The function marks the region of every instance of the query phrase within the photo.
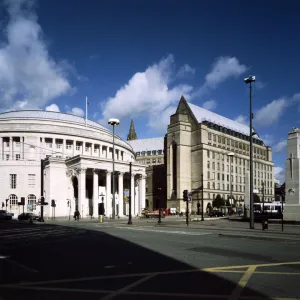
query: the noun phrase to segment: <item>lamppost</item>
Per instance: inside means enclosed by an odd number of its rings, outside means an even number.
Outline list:
[[[115,134],[115,126],[119,125],[120,123],[118,119],[112,118],[110,120],[109,118],[108,124],[113,126],[113,150],[112,157],[113,163],[112,180],[112,189],[113,193],[112,206],[112,219],[115,219],[115,170],[114,172],[115,164],[115,158],[114,160],[115,154],[115,140],[114,142]]]
[[[159,205],[158,203],[159,209],[159,217],[158,222],[160,225],[161,221],[161,201],[160,196],[161,192],[161,188],[159,186],[158,191],[158,195],[159,197],[158,198],[159,202],[158,200]]]
[[[252,83],[256,80],[255,76],[250,75],[250,76],[244,79],[245,84],[249,84],[249,90],[250,110],[250,134],[249,132],[250,138],[250,229],[254,229],[254,213],[253,184],[253,136],[252,121],[253,117],[252,108]]]
[[[231,152],[227,154],[229,156],[230,164],[229,166],[230,170],[230,179],[229,177],[230,181],[229,179],[230,185],[230,203],[231,205],[231,201],[233,200],[233,193],[232,195],[233,190],[232,187],[233,189],[232,181],[231,176],[232,178],[232,170],[231,172],[232,165],[232,161],[235,154],[232,152]]]
[[[262,212],[264,216],[264,190],[265,192],[264,185],[264,181],[262,181],[262,190],[261,188],[262,192]]]

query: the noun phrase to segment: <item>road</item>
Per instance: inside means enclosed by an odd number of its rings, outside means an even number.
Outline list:
[[[300,240],[259,240],[221,236],[214,230],[186,228],[154,227],[153,224],[141,224],[132,227],[121,223],[104,223],[73,221],[57,224],[39,224],[31,225],[4,222],[0,223],[0,299],[46,299],[81,299],[85,297],[89,299],[154,299],[186,299],[190,298],[201,299],[286,299],[292,300],[300,298]]]

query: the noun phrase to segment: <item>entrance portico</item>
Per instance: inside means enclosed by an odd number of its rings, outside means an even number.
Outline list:
[[[48,194],[50,199],[54,198],[60,202],[70,201],[71,208],[60,203],[60,213],[56,211],[56,216],[61,215],[66,216],[78,209],[82,217],[87,217],[89,216],[98,217],[98,203],[104,202],[105,216],[111,217],[112,213],[112,162],[79,155],[63,161],[56,158],[50,158],[46,167],[46,174],[52,174],[55,168],[55,181],[57,181],[57,188],[50,183],[45,185],[50,188]],[[124,199],[124,191],[131,189],[132,213],[133,216],[139,215],[146,206],[145,199],[145,171],[146,167],[137,163],[132,162],[132,175],[130,179],[129,170],[129,162],[117,162],[115,164],[115,193],[116,205],[115,210],[117,216],[121,217],[126,215],[128,203],[128,198]],[[63,175],[68,178],[66,181],[67,185],[65,194],[62,189],[61,180],[58,178]],[[51,215],[51,209],[48,214]],[[58,197],[58,189],[60,192]]]

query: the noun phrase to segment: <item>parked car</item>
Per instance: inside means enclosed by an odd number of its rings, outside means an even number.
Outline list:
[[[39,218],[41,217],[33,213],[22,213],[18,216],[18,220],[20,221],[22,220],[26,221],[30,221],[31,218],[34,221],[40,221],[41,218]]]
[[[11,220],[14,214],[12,213],[7,212],[9,211],[4,210],[0,210],[0,220]]]
[[[209,217],[224,217],[224,214],[222,212],[218,211],[213,211],[209,213]]]

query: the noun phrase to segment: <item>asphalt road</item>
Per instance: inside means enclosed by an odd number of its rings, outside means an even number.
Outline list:
[[[257,240],[219,236],[216,230],[185,228],[156,227],[149,225],[130,226],[110,223],[103,224],[72,221],[63,225],[40,224],[32,225],[8,223],[0,223],[0,299],[48,299],[102,299],[177,299],[274,299],[300,299],[300,240],[290,241]]]

